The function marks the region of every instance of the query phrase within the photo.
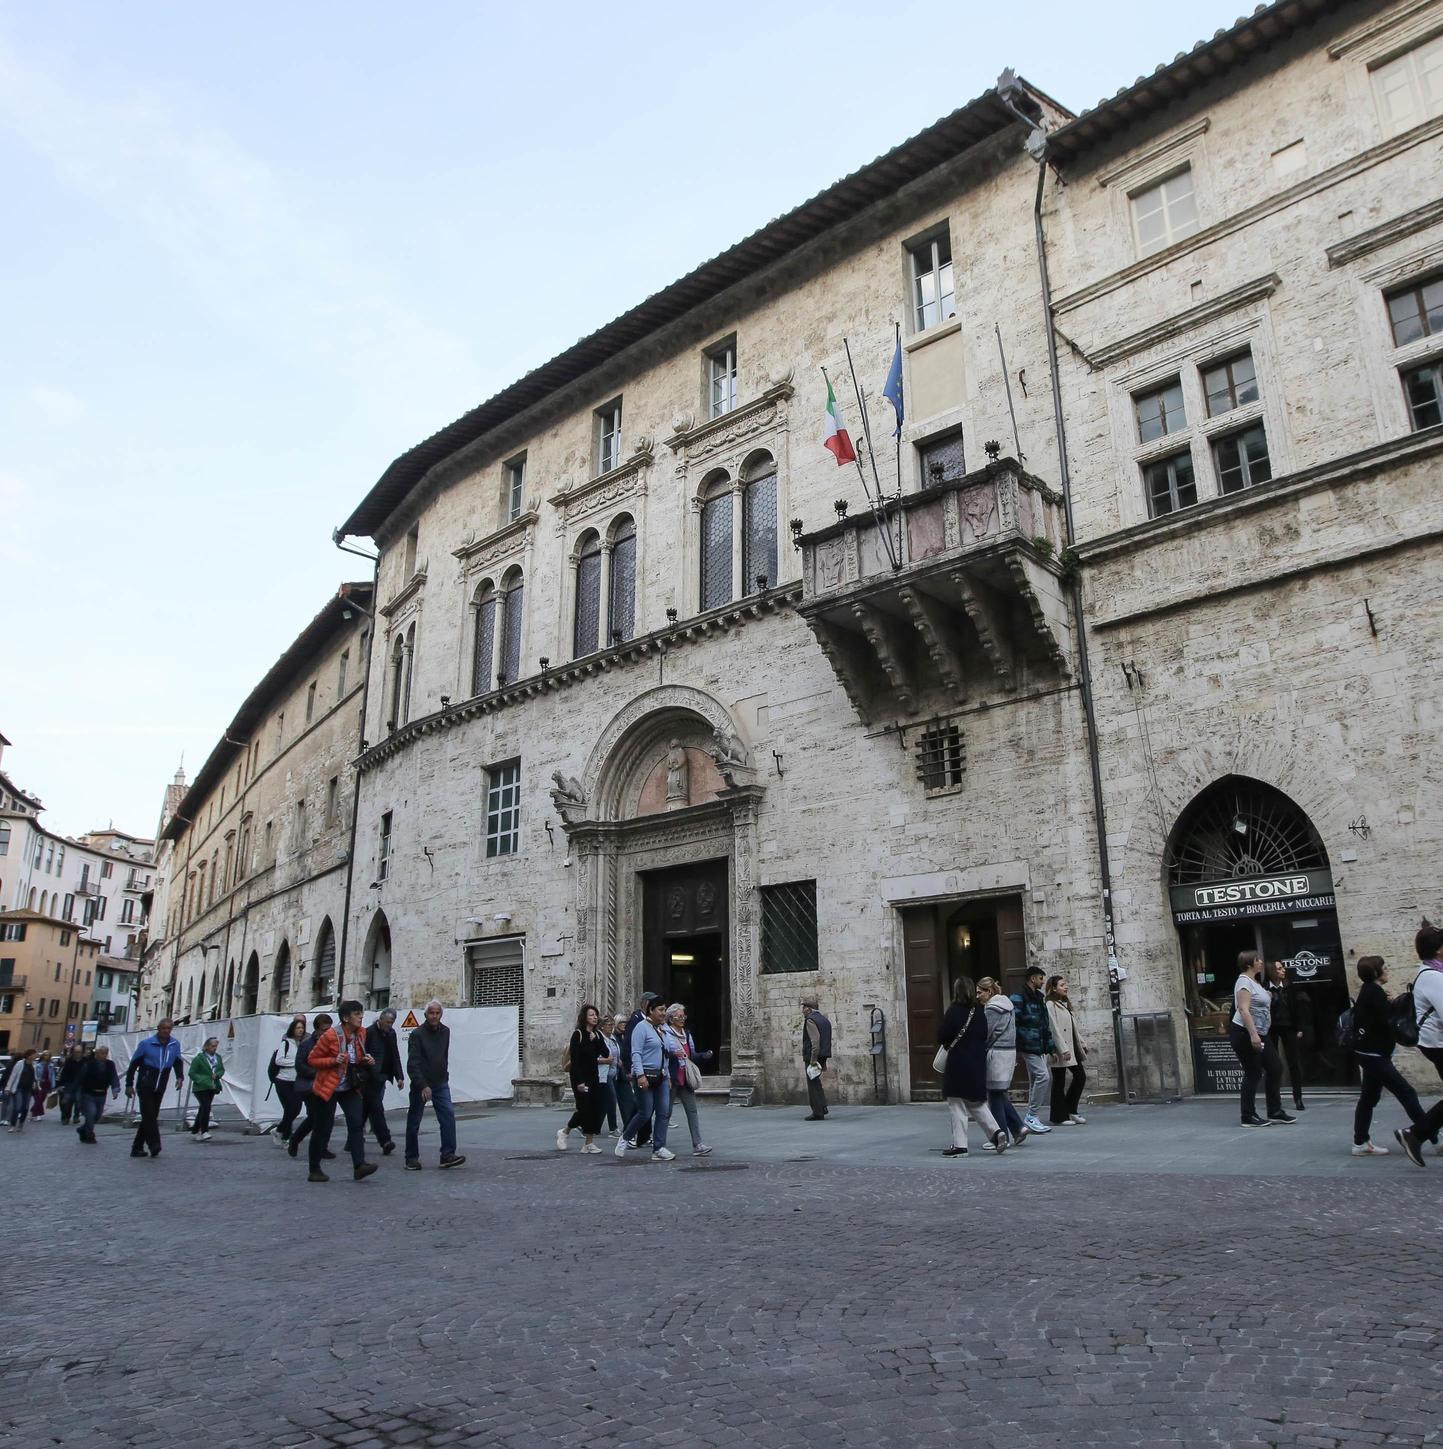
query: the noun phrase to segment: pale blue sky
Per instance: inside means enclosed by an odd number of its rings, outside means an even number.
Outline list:
[[[1078,111],[1236,18],[1239,0],[1132,3],[783,3],[576,5],[309,3],[0,2],[0,171],[7,220],[0,233],[0,571],[8,613],[0,718],[10,774],[44,799],[51,827],[71,834],[106,823],[147,835],[181,753],[192,775],[245,695],[340,580],[369,570],[332,548],[330,533],[396,454],[665,283],[985,89],[1007,64]]]

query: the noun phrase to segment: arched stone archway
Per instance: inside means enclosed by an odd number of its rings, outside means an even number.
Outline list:
[[[242,992],[242,1015],[252,1015],[258,1011],[259,1001],[259,980],[260,966],[258,952],[252,951],[245,968]]]
[[[379,1010],[390,1004],[392,943],[389,923],[384,911],[378,909],[373,917],[367,932],[363,956],[363,971],[366,984],[366,1002],[370,1009]]]
[[[672,891],[693,890],[715,912],[724,994],[720,1016],[725,1039],[718,1043],[730,1065],[732,1100],[749,1101],[758,1079],[760,1056],[757,978],[760,924],[756,900],[756,825],[763,788],[756,783],[748,747],[730,711],[709,693],[690,687],[670,684],[647,690],[626,704],[603,729],[589,757],[581,781],[560,780],[552,796],[577,855],[576,952],[588,995],[614,1009],[630,1005],[657,968],[657,927],[647,925],[648,891],[656,892],[663,872],[674,872]]]

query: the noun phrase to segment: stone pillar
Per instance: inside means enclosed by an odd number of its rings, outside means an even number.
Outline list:
[[[731,1103],[749,1106],[760,1075],[761,1024],[759,1020],[757,976],[760,964],[760,908],[755,881],[757,816],[761,787],[740,785],[721,794],[731,804],[734,840],[731,975],[732,1023]]]

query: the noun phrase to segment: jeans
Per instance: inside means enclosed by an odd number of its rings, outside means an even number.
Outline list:
[[[364,1108],[359,1089],[351,1089],[336,1094],[328,1102],[312,1096],[310,1109],[311,1133],[308,1151],[311,1172],[320,1171],[324,1153],[328,1148],[338,1106],[343,1113],[347,1128],[346,1150],[350,1153],[354,1167],[360,1168],[365,1162],[364,1147]]]
[[[30,1102],[28,1093],[17,1091],[11,1094],[8,1119],[8,1125],[22,1131],[27,1119]]]
[[[822,1064],[823,1076],[813,1077],[808,1075],[806,1079],[807,1083],[808,1100],[812,1115],[819,1117],[826,1117],[829,1111],[829,1107],[823,1081],[826,1066]]]
[[[634,1089],[629,1078],[619,1074],[612,1085],[616,1100],[618,1121],[623,1129],[636,1111],[636,1098]]]
[[[1086,1081],[1085,1069],[1078,1065],[1051,1068],[1051,1103],[1050,1120],[1053,1125],[1064,1123],[1076,1113]],[[1070,1072],[1071,1076],[1070,1084],[1066,1081]]]
[[[966,1148],[968,1144],[968,1125],[969,1115],[978,1122],[988,1140],[992,1139],[999,1130],[998,1124],[987,1104],[983,1102],[967,1102],[960,1098],[949,1097],[945,1099],[950,1114],[952,1145],[958,1148]]]
[[[383,1148],[392,1141],[392,1135],[386,1119],[384,1106],[385,1082],[378,1085],[362,1089],[362,1093],[365,1121],[369,1125],[378,1144]]]
[[[80,1089],[77,1083],[59,1089],[59,1105],[62,1123],[68,1125],[74,1116],[78,1120],[80,1113]]]
[[[673,1088],[673,1103],[679,1101],[687,1118],[693,1149],[698,1148],[704,1144],[700,1133],[696,1094],[695,1090],[688,1087]]]
[[[89,1143],[96,1141],[94,1130],[97,1122],[103,1114],[106,1097],[103,1091],[99,1093],[87,1092],[79,1093],[77,1107],[80,1120],[76,1130],[81,1141]]]
[[[989,1089],[987,1100],[988,1106],[994,1118],[1008,1133],[1014,1139],[1020,1137],[1024,1127],[1021,1116],[1011,1101],[1007,1088]]]
[[[671,1107],[670,1084],[663,1070],[655,1076],[647,1076],[648,1087],[643,1088],[637,1083],[635,1089],[638,1105],[635,1113],[623,1131],[623,1138],[634,1143],[639,1142],[638,1135],[644,1124],[652,1124],[652,1143],[654,1152],[665,1148]]]
[[[1401,1075],[1389,1056],[1358,1054],[1357,1059],[1362,1075],[1362,1085],[1354,1116],[1354,1145],[1362,1145],[1369,1140],[1373,1114],[1385,1088],[1396,1098],[1414,1126],[1420,1125],[1425,1115],[1416,1091]]]
[[[163,1101],[163,1093],[140,1090],[137,1095],[141,1119],[132,1144],[132,1154],[139,1154],[148,1149],[153,1157],[160,1154],[162,1146],[159,1117]]]
[[[1041,1121],[1044,1113],[1050,1110],[1051,1087],[1051,1073],[1047,1057],[1041,1054],[1019,1053],[1028,1076],[1028,1101],[1026,1117]]]
[[[283,1140],[289,1140],[297,1118],[304,1106],[304,1098],[294,1081],[277,1080],[275,1084],[277,1095],[283,1109],[283,1114],[280,1122],[276,1129],[276,1135]]]
[[[1253,1047],[1249,1034],[1245,1029],[1234,1023],[1229,1025],[1229,1038],[1243,1069],[1243,1082],[1241,1090],[1241,1118],[1244,1123],[1256,1117],[1256,1089],[1259,1081],[1265,1078],[1265,1096],[1267,1115],[1271,1117],[1281,1114],[1281,1088],[1282,1065],[1275,1047],[1269,1039],[1264,1038],[1262,1051]]]
[[[196,1090],[195,1095],[198,1106],[195,1120],[191,1128],[191,1135],[197,1136],[209,1131],[212,1104],[217,1092],[213,1090],[204,1091]]]
[[[443,1161],[456,1154],[455,1118],[448,1083],[431,1087],[431,1104],[439,1125],[441,1144],[441,1157]],[[420,1161],[419,1132],[426,1105],[422,1098],[422,1088],[413,1083],[411,1087],[406,1126],[405,1157],[407,1161]]]

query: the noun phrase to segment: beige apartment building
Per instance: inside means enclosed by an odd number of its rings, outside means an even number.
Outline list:
[[[94,988],[101,948],[100,943],[84,935],[75,923],[25,910],[0,911],[0,1055],[16,1056],[33,1047],[46,1057],[61,1052],[81,1040],[83,1019]]]
[[[355,780],[350,764],[361,747],[372,584],[344,584],[284,652],[241,706],[192,782],[179,775],[167,789],[160,830],[157,882],[141,984],[141,1021],[148,1025],[167,1014],[182,1023],[309,1006],[334,999],[342,950]]]

